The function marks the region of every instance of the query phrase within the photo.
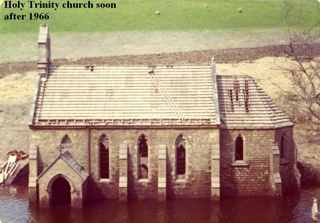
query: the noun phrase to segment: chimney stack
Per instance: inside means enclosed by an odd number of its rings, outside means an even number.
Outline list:
[[[51,58],[51,48],[50,39],[49,28],[47,24],[41,24],[40,27],[39,31],[38,46],[38,63],[37,61],[38,74],[42,76],[40,77],[47,77],[49,73],[49,70]]]

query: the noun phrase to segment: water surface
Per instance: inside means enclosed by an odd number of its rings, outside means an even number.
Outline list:
[[[0,187],[0,218],[3,223],[21,223],[25,222],[46,223],[65,223],[124,222],[133,223],[137,222],[142,223],[146,222],[191,223],[223,222],[230,223],[254,223],[311,222],[311,208],[313,199],[316,198],[320,199],[320,188],[302,188],[300,196],[289,195],[280,199],[268,198],[229,198],[223,199],[219,202],[212,202],[209,200],[178,200],[162,202],[151,200],[122,202],[116,201],[110,201],[103,203],[95,203],[81,210],[72,210],[68,207],[40,208],[35,205],[29,204],[28,199],[28,191],[24,182],[23,184],[7,187]]]

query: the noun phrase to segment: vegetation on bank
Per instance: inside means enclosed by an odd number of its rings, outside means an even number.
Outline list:
[[[4,2],[1,6],[1,22],[0,33],[15,33],[30,32],[34,33],[38,31],[39,24],[44,23],[49,23],[52,32],[103,32],[126,31],[160,31],[183,30],[194,30],[203,29],[210,30],[233,29],[258,29],[283,28],[283,10],[284,2],[280,0],[211,0],[204,1],[192,0],[165,0],[161,1],[155,0],[113,0],[117,8],[96,8],[96,4],[102,2],[98,0],[90,0],[94,8],[63,8],[61,4],[68,1],[58,1],[60,4],[56,10],[53,8],[40,9],[30,8],[27,2],[23,10],[10,8],[5,8]],[[294,7],[290,13],[290,17],[291,23],[294,23],[298,29],[304,29],[311,26],[320,16],[317,8],[320,4],[317,0],[284,0],[294,2]],[[26,14],[25,20],[4,20],[4,16],[14,12],[17,15]],[[35,19],[34,13],[42,14],[41,19]],[[69,1],[71,2],[80,3],[89,2],[86,0]],[[34,16],[30,19],[30,13]]]

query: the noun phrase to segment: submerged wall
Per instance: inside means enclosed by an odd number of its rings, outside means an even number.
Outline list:
[[[212,157],[213,149],[219,149],[219,130],[216,127],[212,128],[194,129],[182,128],[176,129],[172,128],[168,129],[89,129],[85,128],[81,129],[35,129],[31,130],[30,144],[38,145],[38,174],[45,170],[54,160],[60,152],[56,149],[63,139],[67,134],[71,142],[65,145],[65,150],[68,150],[73,157],[84,169],[90,176],[88,182],[88,190],[87,195],[88,199],[119,199],[119,190],[121,170],[119,150],[121,145],[127,146],[127,186],[126,191],[128,199],[140,199],[165,197],[165,199],[180,198],[210,198],[212,193],[219,197],[219,192],[212,190],[211,177],[219,178],[220,169],[218,164],[212,170]],[[109,150],[109,178],[100,178],[99,169],[100,158],[99,149],[99,140],[102,135],[106,136],[108,140]],[[138,140],[141,135],[146,136],[148,147],[148,156],[147,160],[148,172],[146,179],[139,179],[139,167]],[[185,174],[177,176],[177,167],[176,139],[182,133],[186,153],[185,164]],[[162,147],[163,159],[158,151]],[[165,165],[165,168],[160,168],[159,163]],[[219,182],[214,186],[219,189]],[[40,185],[39,190],[45,189]],[[164,173],[161,169],[165,169]]]
[[[30,162],[30,168],[39,175],[50,166],[59,153],[57,147],[62,143],[62,139],[67,135],[70,139],[64,146],[89,176],[86,186],[86,194],[81,195],[89,200],[122,199],[145,199],[150,198],[162,200],[180,198],[211,198],[223,196],[275,196],[276,192],[275,180],[277,176],[274,172],[280,173],[281,178],[278,182],[283,193],[287,192],[291,189],[299,189],[299,174],[296,169],[296,149],[294,145],[292,134],[292,127],[279,129],[243,130],[232,130],[213,128],[200,128],[134,129],[119,128],[115,129],[92,128],[74,129],[70,128],[60,129],[31,129],[30,144],[36,145],[38,149],[37,162]],[[107,138],[109,155],[109,175],[103,179],[100,175],[100,140],[103,135]],[[142,135],[146,138],[148,149],[148,156],[145,161],[148,170],[142,179],[139,175],[141,155],[138,150],[139,139]],[[181,175],[177,170],[177,138],[182,135],[185,151],[185,173]],[[235,160],[235,140],[240,134],[243,139],[243,160]],[[278,145],[279,151],[276,160],[271,153],[278,147],[271,147]],[[40,184],[39,189],[41,194],[45,187]],[[281,139],[285,132],[287,139]],[[35,172],[30,177],[35,177]],[[34,188],[29,190],[34,192]]]

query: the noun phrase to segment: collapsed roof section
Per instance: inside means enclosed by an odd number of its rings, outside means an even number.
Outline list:
[[[221,124],[221,128],[233,129],[254,128],[276,128],[293,125],[289,118],[278,108],[270,98],[253,79],[252,77],[239,75],[217,75],[217,81],[219,100],[219,105]]]

